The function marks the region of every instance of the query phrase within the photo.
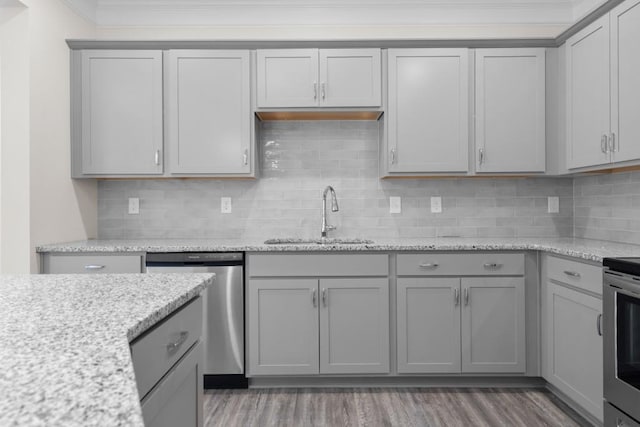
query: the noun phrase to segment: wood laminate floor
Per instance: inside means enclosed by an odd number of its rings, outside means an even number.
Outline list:
[[[426,389],[410,388],[347,388],[343,389],[262,389],[240,390],[210,390],[205,392],[204,411],[204,423],[206,427],[223,426],[381,426],[428,426],[432,427],[479,426],[531,427],[538,426],[586,426],[585,421],[546,390],[540,389],[482,388],[430,388]]]

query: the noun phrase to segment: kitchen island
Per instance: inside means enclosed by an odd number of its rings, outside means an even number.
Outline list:
[[[130,343],[153,326],[202,293],[213,280],[213,274],[112,274],[106,275],[16,275],[0,276],[0,388],[0,426],[29,426],[52,425],[77,426],[143,426],[143,420],[130,349]]]

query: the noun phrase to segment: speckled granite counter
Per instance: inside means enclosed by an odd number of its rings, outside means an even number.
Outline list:
[[[309,244],[288,244],[266,245],[263,241],[200,239],[106,240],[94,240],[44,245],[37,248],[37,252],[65,252],[69,253],[98,252],[176,252],[185,251],[194,252],[217,251],[221,252],[244,251],[252,252],[275,251],[429,251],[433,250],[446,251],[485,250],[537,250],[599,262],[605,257],[640,256],[640,245],[633,245],[594,240],[567,238],[466,238],[400,239],[373,239],[375,243],[358,245],[344,244],[329,245]]]
[[[0,426],[143,426],[142,416],[129,347],[129,342],[163,318],[204,290],[214,276],[210,274],[156,274],[152,275],[33,275],[0,276]]]

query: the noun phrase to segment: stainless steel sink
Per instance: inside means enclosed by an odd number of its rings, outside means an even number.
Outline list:
[[[294,245],[298,244],[302,245],[306,244],[331,245],[359,245],[374,244],[372,240],[353,238],[321,238],[313,239],[291,238],[273,238],[265,241],[264,243],[270,245]]]

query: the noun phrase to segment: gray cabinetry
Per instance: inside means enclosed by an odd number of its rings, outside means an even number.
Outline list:
[[[171,50],[166,53],[167,79],[166,89],[167,117],[167,150],[168,170],[171,175],[220,175],[224,176],[251,175],[253,171],[254,155],[251,142],[250,71],[249,51],[221,50]]]
[[[202,298],[199,297],[184,306],[133,342],[131,344],[131,353],[145,426],[155,427],[172,426],[199,427],[203,426],[203,354],[201,341],[202,327]]]
[[[248,353],[249,371],[252,375],[266,375],[317,374],[319,363],[318,293],[318,280],[302,279],[280,278],[281,279],[250,279],[248,294],[248,303],[252,311],[248,313],[248,340],[251,346]]]
[[[476,49],[475,54],[475,122],[476,172],[481,173],[524,172],[545,172],[545,48],[523,48],[521,49]]]
[[[422,174],[436,172],[463,173],[468,171],[469,73],[469,49],[388,49],[388,90],[387,133],[386,146],[382,149],[381,163],[383,175],[406,174]]]
[[[257,104],[259,108],[305,107],[377,107],[381,106],[381,62],[380,49],[266,49],[257,51]]]
[[[524,254],[491,254],[398,254],[397,309],[398,373],[524,373],[526,369],[525,292],[524,277]],[[433,277],[438,276],[460,276],[466,275],[479,277]],[[454,268],[456,257],[459,257],[458,268]]]
[[[594,166],[640,160],[640,146],[637,142],[640,135],[640,124],[637,119],[637,112],[640,107],[640,61],[637,48],[637,42],[640,35],[640,0],[627,0],[566,41],[567,63],[567,160],[569,169]]]
[[[159,175],[163,173],[163,132],[162,53],[158,51],[145,51],[86,50],[74,52],[74,70],[77,74],[72,95],[74,110],[72,137],[73,143],[72,176]]]
[[[388,255],[288,254],[284,255],[250,254],[247,259],[247,268],[249,276],[247,296],[249,376],[272,375],[344,374],[389,373],[389,298]]]
[[[543,330],[544,343],[543,364],[543,375],[546,380],[602,423],[603,417],[603,348],[601,332],[602,310],[602,275],[600,267],[575,261],[549,256],[545,256],[543,269],[546,273],[543,279],[546,296],[543,300],[542,312],[545,323]]]
[[[42,272],[46,274],[90,274],[113,273],[141,273],[143,268],[142,255],[138,254],[102,254],[96,253],[78,254],[56,253],[42,254]]]

